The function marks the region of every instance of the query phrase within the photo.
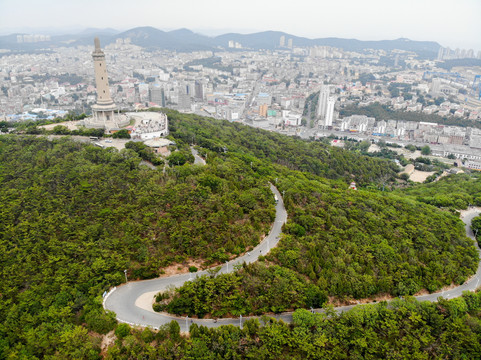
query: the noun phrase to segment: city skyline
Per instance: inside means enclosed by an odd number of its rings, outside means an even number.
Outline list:
[[[322,3],[314,4],[304,0],[297,1],[295,6],[285,0],[257,2],[250,0],[243,1],[242,6],[220,4],[214,0],[205,0],[201,2],[189,0],[180,0],[174,3],[159,3],[152,0],[145,0],[139,5],[125,0],[119,1],[108,0],[98,1],[88,0],[81,2],[62,2],[58,0],[47,0],[40,3],[32,0],[15,1],[5,0],[0,4],[0,33],[4,35],[12,32],[51,31],[79,31],[85,28],[113,28],[120,31],[140,26],[151,26],[164,30],[187,28],[206,35],[216,35],[229,32],[250,33],[269,30],[282,31],[293,35],[311,38],[337,37],[364,40],[384,40],[404,37],[414,40],[437,41],[441,46],[455,48],[471,48],[476,51],[481,50],[481,2],[474,0],[460,0],[454,7],[452,1],[446,0],[435,1],[429,0],[420,2],[409,0],[402,3],[371,0],[363,2],[344,0],[333,3]]]

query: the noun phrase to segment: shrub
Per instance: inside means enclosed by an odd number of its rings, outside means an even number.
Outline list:
[[[125,323],[122,323],[118,325],[115,331],[115,336],[116,334],[117,338],[122,339],[129,335],[130,335],[130,333],[131,329],[129,325]]]

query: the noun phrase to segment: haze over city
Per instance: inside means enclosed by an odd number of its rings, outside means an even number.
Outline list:
[[[291,1],[260,1],[246,0],[241,4],[223,3],[213,0],[198,1],[184,0],[172,2],[145,0],[141,2],[105,0],[101,1],[90,0],[71,2],[56,0],[39,1],[31,0],[18,1],[3,0],[0,5],[0,34],[40,31],[48,32],[77,31],[90,27],[123,30],[139,26],[152,26],[164,30],[187,28],[208,35],[232,32],[248,33],[269,30],[283,31],[294,35],[312,38],[329,37],[355,38],[362,40],[372,40],[393,39],[402,37],[414,40],[429,40],[439,42],[442,46],[454,48],[472,48],[476,51],[481,49],[481,2],[474,0],[462,0],[454,2],[449,0],[432,0],[420,1],[410,0],[402,2],[375,0],[362,1],[346,0],[333,2]]]

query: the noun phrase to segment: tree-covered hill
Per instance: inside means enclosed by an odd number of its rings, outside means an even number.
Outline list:
[[[284,202],[289,215],[282,239],[267,257],[267,262],[256,267],[248,266],[235,274],[194,280],[168,295],[168,300],[162,299],[156,309],[169,311],[180,315],[217,316],[229,314],[254,314],[267,311],[276,312],[322,305],[330,295],[334,301],[366,298],[382,295],[401,296],[414,294],[423,289],[433,292],[451,284],[461,284],[476,271],[479,258],[472,240],[466,237],[463,222],[453,214],[439,210],[429,205],[388,193],[348,190],[347,186],[335,188],[329,181],[306,180],[301,174],[291,174],[279,179],[278,188],[285,193]],[[291,286],[285,286],[283,279],[290,279]],[[222,289],[223,296],[216,296],[218,289]]]
[[[304,276],[293,270],[276,265],[267,267],[264,262],[257,262],[249,265],[244,264],[242,268],[233,273],[223,274],[212,276],[205,275],[193,281],[188,282],[176,291],[167,291],[158,295],[153,310],[164,311],[175,314],[202,317],[207,314],[212,318],[254,314],[259,315],[269,313],[279,313],[295,308],[319,308],[327,301],[327,293],[320,290],[318,286],[310,281],[306,281]]]
[[[0,298],[0,347],[18,348],[30,357],[53,354],[62,336],[70,336],[76,325],[86,322],[89,329],[103,331],[102,311],[95,299],[110,287],[123,282],[125,268],[130,279],[159,276],[163,267],[175,262],[180,263],[188,259],[198,259],[208,264],[222,261],[257,244],[270,227],[275,215],[274,202],[266,180],[258,177],[248,165],[235,159],[212,156],[207,166],[177,166],[164,172],[139,167],[140,159],[133,150],[102,149],[65,139],[50,141],[43,138],[2,136],[0,140]],[[106,324],[113,320],[107,317]]]
[[[397,194],[410,196],[418,201],[442,208],[465,209],[470,205],[481,206],[481,177],[477,174],[457,174],[444,177],[433,183],[425,184],[418,184],[412,187],[396,190]]]
[[[250,127],[237,123],[232,123],[199,116],[182,114],[172,110],[166,110],[169,120],[170,131],[173,137],[189,143],[193,141],[201,147],[217,152],[231,151],[251,156],[253,162],[257,159],[284,166],[289,169],[303,171],[331,179],[342,179],[349,182],[354,180],[362,185],[384,181],[395,177],[398,167],[394,162],[362,156],[346,150],[326,145],[316,141],[306,141],[301,139]]]
[[[219,263],[254,246],[268,230],[274,218],[274,201],[267,182],[273,182],[284,192],[290,219],[279,249],[262,262],[226,278],[226,283],[234,293],[239,282],[245,284],[242,304],[232,309],[221,303],[205,303],[220,313],[234,313],[248,305],[253,313],[319,305],[330,295],[348,298],[388,291],[393,294],[414,292],[417,288],[462,281],[472,270],[475,257],[462,234],[459,219],[414,200],[372,192],[348,193],[347,184],[353,180],[362,185],[387,181],[395,177],[396,167],[392,162],[367,157],[312,141],[304,141],[228,122],[168,111],[172,138],[186,158],[192,141],[207,161],[207,166],[174,164],[154,170],[139,164],[144,150],[133,146],[126,150],[104,149],[64,139],[49,141],[44,138],[21,136],[1,136],[0,144],[0,358],[36,359],[99,358],[101,335],[117,326],[114,317],[102,309],[100,296],[107,289],[125,281],[123,270],[128,269],[129,280],[158,276],[168,264],[188,266],[191,259],[206,265]],[[144,344],[158,344],[158,355],[154,349],[150,357],[179,358],[186,354],[177,341],[182,341],[173,329],[171,335],[161,331],[153,338],[146,330],[141,341],[120,325],[117,343],[109,356],[116,358],[141,358]],[[438,256],[443,262],[437,268],[432,256]],[[270,282],[270,288],[263,288],[259,280]],[[237,330],[229,329],[227,333],[238,337]],[[346,273],[354,275],[345,286]],[[255,294],[266,296],[254,301]],[[217,357],[225,353],[217,349]]]
[[[463,297],[450,300],[441,299],[438,303],[419,302],[411,298],[373,305],[359,306],[346,313],[336,314],[329,310],[324,314],[312,314],[307,310],[297,310],[293,316],[293,324],[289,324],[270,318],[244,320],[243,328],[228,326],[217,328],[208,328],[194,324],[190,326],[190,337],[180,336],[178,323],[173,322],[154,333],[148,329],[140,330],[131,329],[124,323],[116,332],[118,340],[108,351],[107,359],[153,358],[174,359],[311,359],[481,359],[481,292],[477,293],[465,293]]]
[[[309,277],[331,296],[361,298],[371,296],[377,293],[388,293],[395,296],[413,294],[424,288],[433,291],[451,283],[462,284],[477,268],[478,256],[472,241],[465,234],[463,221],[449,212],[441,211],[433,207],[389,193],[334,189],[312,180],[306,182],[298,177],[289,177],[279,184],[280,189],[286,189],[285,204],[290,216],[282,243],[272,253],[272,261],[295,270]]]

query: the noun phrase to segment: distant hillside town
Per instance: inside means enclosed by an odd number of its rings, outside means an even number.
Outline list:
[[[122,34],[111,35],[99,54],[92,44],[92,36],[87,46],[78,39],[71,44],[33,53],[12,50],[5,46],[0,62],[0,119],[7,121],[52,118],[71,112],[88,114],[85,125],[119,129],[130,125],[130,120],[123,113],[155,107],[165,107],[231,121],[238,121],[276,131],[335,131],[390,138],[394,140],[466,147],[471,150],[480,147],[481,89],[481,53],[468,49],[444,49],[437,44],[393,40],[382,48],[379,42],[337,42],[339,46],[323,45],[321,41],[310,41],[283,33],[274,33],[245,35],[233,34],[216,37],[211,50],[181,52],[173,50],[160,49],[161,39],[197,39],[200,35],[184,30],[166,33],[150,28],[139,28]],[[167,119],[140,119],[133,134],[163,133],[162,124],[168,129]],[[48,38],[17,35],[13,42],[48,44]],[[108,76],[95,75],[91,52],[96,60],[101,59],[104,69],[108,67]],[[272,44],[269,48],[255,50],[252,46],[254,39]],[[434,50],[431,58],[422,55],[421,48]],[[106,97],[99,102],[97,94]],[[405,50],[408,45],[414,50]]]

